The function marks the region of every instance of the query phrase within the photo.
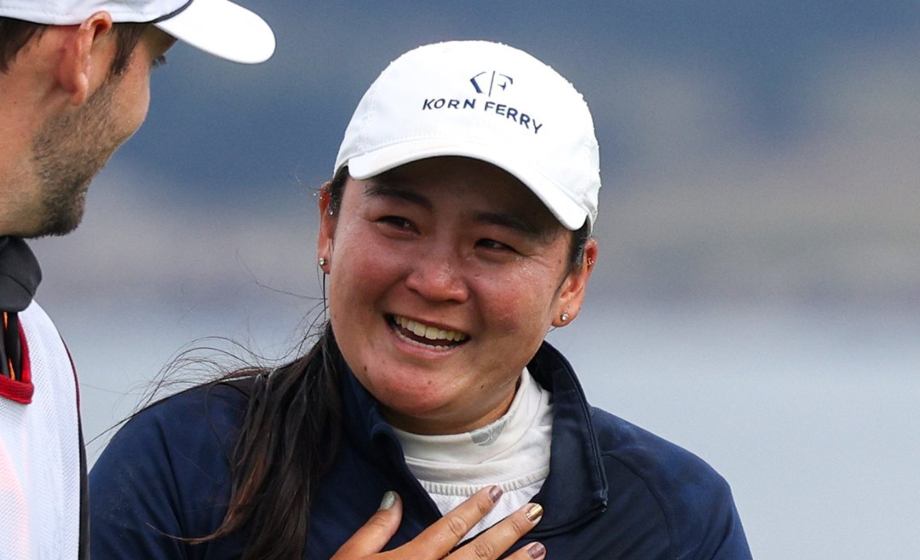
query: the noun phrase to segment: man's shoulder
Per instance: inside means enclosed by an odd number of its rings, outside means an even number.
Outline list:
[[[51,318],[45,311],[37,301],[33,300],[24,310],[18,313],[19,318],[23,326],[30,325],[36,325],[48,330],[57,331]]]

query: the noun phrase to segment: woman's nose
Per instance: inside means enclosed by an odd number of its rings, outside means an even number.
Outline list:
[[[457,259],[451,257],[443,251],[431,251],[424,255],[412,266],[412,270],[406,281],[407,287],[411,290],[416,292],[426,299],[433,301],[465,301],[469,295],[468,288],[462,274],[462,263]]]

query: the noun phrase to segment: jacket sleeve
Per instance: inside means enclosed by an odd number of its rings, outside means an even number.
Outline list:
[[[220,432],[227,420],[221,416],[212,418],[204,397],[193,392],[166,400],[139,413],[116,434],[90,472],[90,509],[91,555],[94,560],[182,560],[205,557],[208,545],[192,545],[183,539],[206,536],[218,527],[226,511],[229,483],[225,445],[228,431]]]
[[[679,536],[679,560],[751,560],[751,554],[737,509],[735,505],[729,485],[724,479],[713,471],[709,470],[708,484],[695,488],[691,485],[686,485],[677,495],[683,494],[684,503],[675,507],[674,530]],[[686,493],[697,495],[687,499]],[[677,513],[680,508],[683,512]]]
[[[613,526],[632,528],[619,537],[618,546],[628,546],[622,553],[623,558],[651,558],[673,560],[751,560],[751,555],[730,487],[726,480],[707,463],[692,453],[645,430],[597,410],[594,416],[600,447],[606,450],[605,470],[610,489],[607,515],[611,517]]]
[[[707,552],[703,557],[713,560],[752,560],[752,555],[737,510],[729,492],[727,496],[728,501],[723,510],[725,514],[721,522],[722,538],[716,549],[711,555]],[[718,530],[718,526],[713,529]]]

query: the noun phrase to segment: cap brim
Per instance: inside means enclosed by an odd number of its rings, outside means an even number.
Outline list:
[[[587,212],[544,175],[521,161],[510,153],[503,153],[494,146],[487,146],[474,143],[460,143],[453,139],[433,139],[429,138],[406,141],[385,147],[354,157],[340,163],[338,167],[348,164],[350,177],[360,180],[367,179],[389,170],[408,163],[434,157],[451,156],[467,157],[487,162],[504,170],[514,176],[528,187],[566,228],[573,231],[580,229],[585,223],[588,217]]]
[[[275,49],[275,37],[270,27],[261,17],[247,9],[226,0],[194,0],[184,9],[171,17],[154,23],[157,27],[176,38],[208,53],[237,63],[254,64],[263,62],[272,56]]]

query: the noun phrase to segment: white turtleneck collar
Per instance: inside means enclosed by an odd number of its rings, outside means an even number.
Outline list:
[[[484,486],[498,484],[505,493],[496,508],[473,529],[468,536],[475,535],[525,504],[539,491],[549,471],[550,449],[552,429],[552,411],[551,394],[534,381],[525,367],[515,396],[506,414],[491,424],[467,433],[447,435],[425,436],[394,429],[402,445],[408,467],[429,493],[443,514],[451,510]]]

